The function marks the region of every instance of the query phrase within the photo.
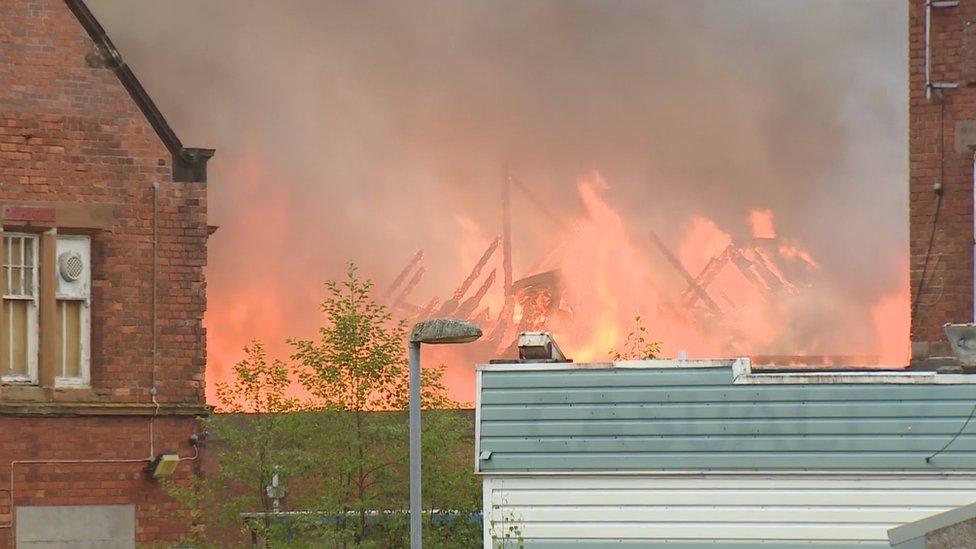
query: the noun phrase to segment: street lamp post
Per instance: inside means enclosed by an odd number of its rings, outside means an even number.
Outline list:
[[[409,336],[409,448],[410,470],[410,549],[421,549],[422,545],[421,466],[421,377],[420,354],[421,344],[456,344],[473,342],[482,336],[482,331],[470,322],[461,319],[438,318],[416,323]]]

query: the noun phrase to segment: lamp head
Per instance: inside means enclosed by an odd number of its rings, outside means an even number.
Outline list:
[[[482,336],[482,330],[470,322],[462,319],[448,318],[435,318],[417,323],[410,332],[409,339],[410,343],[431,344],[456,344],[473,342]]]

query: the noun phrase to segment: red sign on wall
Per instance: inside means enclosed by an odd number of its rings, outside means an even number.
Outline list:
[[[31,206],[7,205],[3,209],[3,221],[55,222],[55,207]]]

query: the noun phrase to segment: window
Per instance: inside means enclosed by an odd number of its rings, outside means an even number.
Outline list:
[[[90,377],[89,364],[90,316],[90,238],[85,236],[61,235],[57,241],[57,301],[55,358],[54,362],[56,374],[55,384],[59,386],[88,385]]]
[[[3,265],[2,282],[4,288],[1,326],[0,335],[0,377],[5,382],[33,383],[37,381],[38,301],[38,240],[37,235],[10,233],[4,233],[2,252]]]
[[[57,235],[53,229],[43,235],[26,233],[0,232],[0,258],[3,268],[0,278],[3,291],[0,313],[0,382],[8,384],[36,384],[40,381],[62,387],[85,387],[90,383],[90,310],[91,304],[90,237],[81,235]]]

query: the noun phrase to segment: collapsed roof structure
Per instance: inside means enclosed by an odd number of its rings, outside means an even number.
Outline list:
[[[558,246],[539,258],[522,277],[514,279],[512,265],[511,199],[513,188],[532,203],[534,210],[560,225],[566,225],[565,219],[557,215],[522,181],[509,171],[504,176],[501,187],[501,235],[490,241],[477,261],[448,298],[434,297],[421,305],[410,300],[427,273],[424,249],[417,250],[382,294],[395,317],[413,323],[436,317],[459,317],[479,324],[486,336],[476,345],[489,356],[516,357],[515,339],[521,332],[553,330],[555,321],[571,321],[575,313],[563,270],[554,259],[559,253]],[[773,231],[756,232],[753,237],[732,239],[721,251],[713,255],[697,274],[693,274],[655,232],[649,234],[653,248],[685,284],[657,307],[666,320],[696,325],[701,331],[721,338],[728,354],[742,354],[751,351],[738,346],[746,329],[739,325],[733,313],[745,305],[725,292],[716,281],[731,274],[742,278],[753,290],[749,297],[763,300],[800,295],[811,284],[809,275],[820,267],[809,255],[782,243]],[[871,362],[872,357],[834,356],[752,355],[756,364],[846,364]],[[493,311],[485,302],[486,294],[500,286],[505,301]],[[776,258],[785,252],[799,259],[791,266],[781,265]],[[498,267],[488,267],[500,263],[502,272],[499,278]]]

